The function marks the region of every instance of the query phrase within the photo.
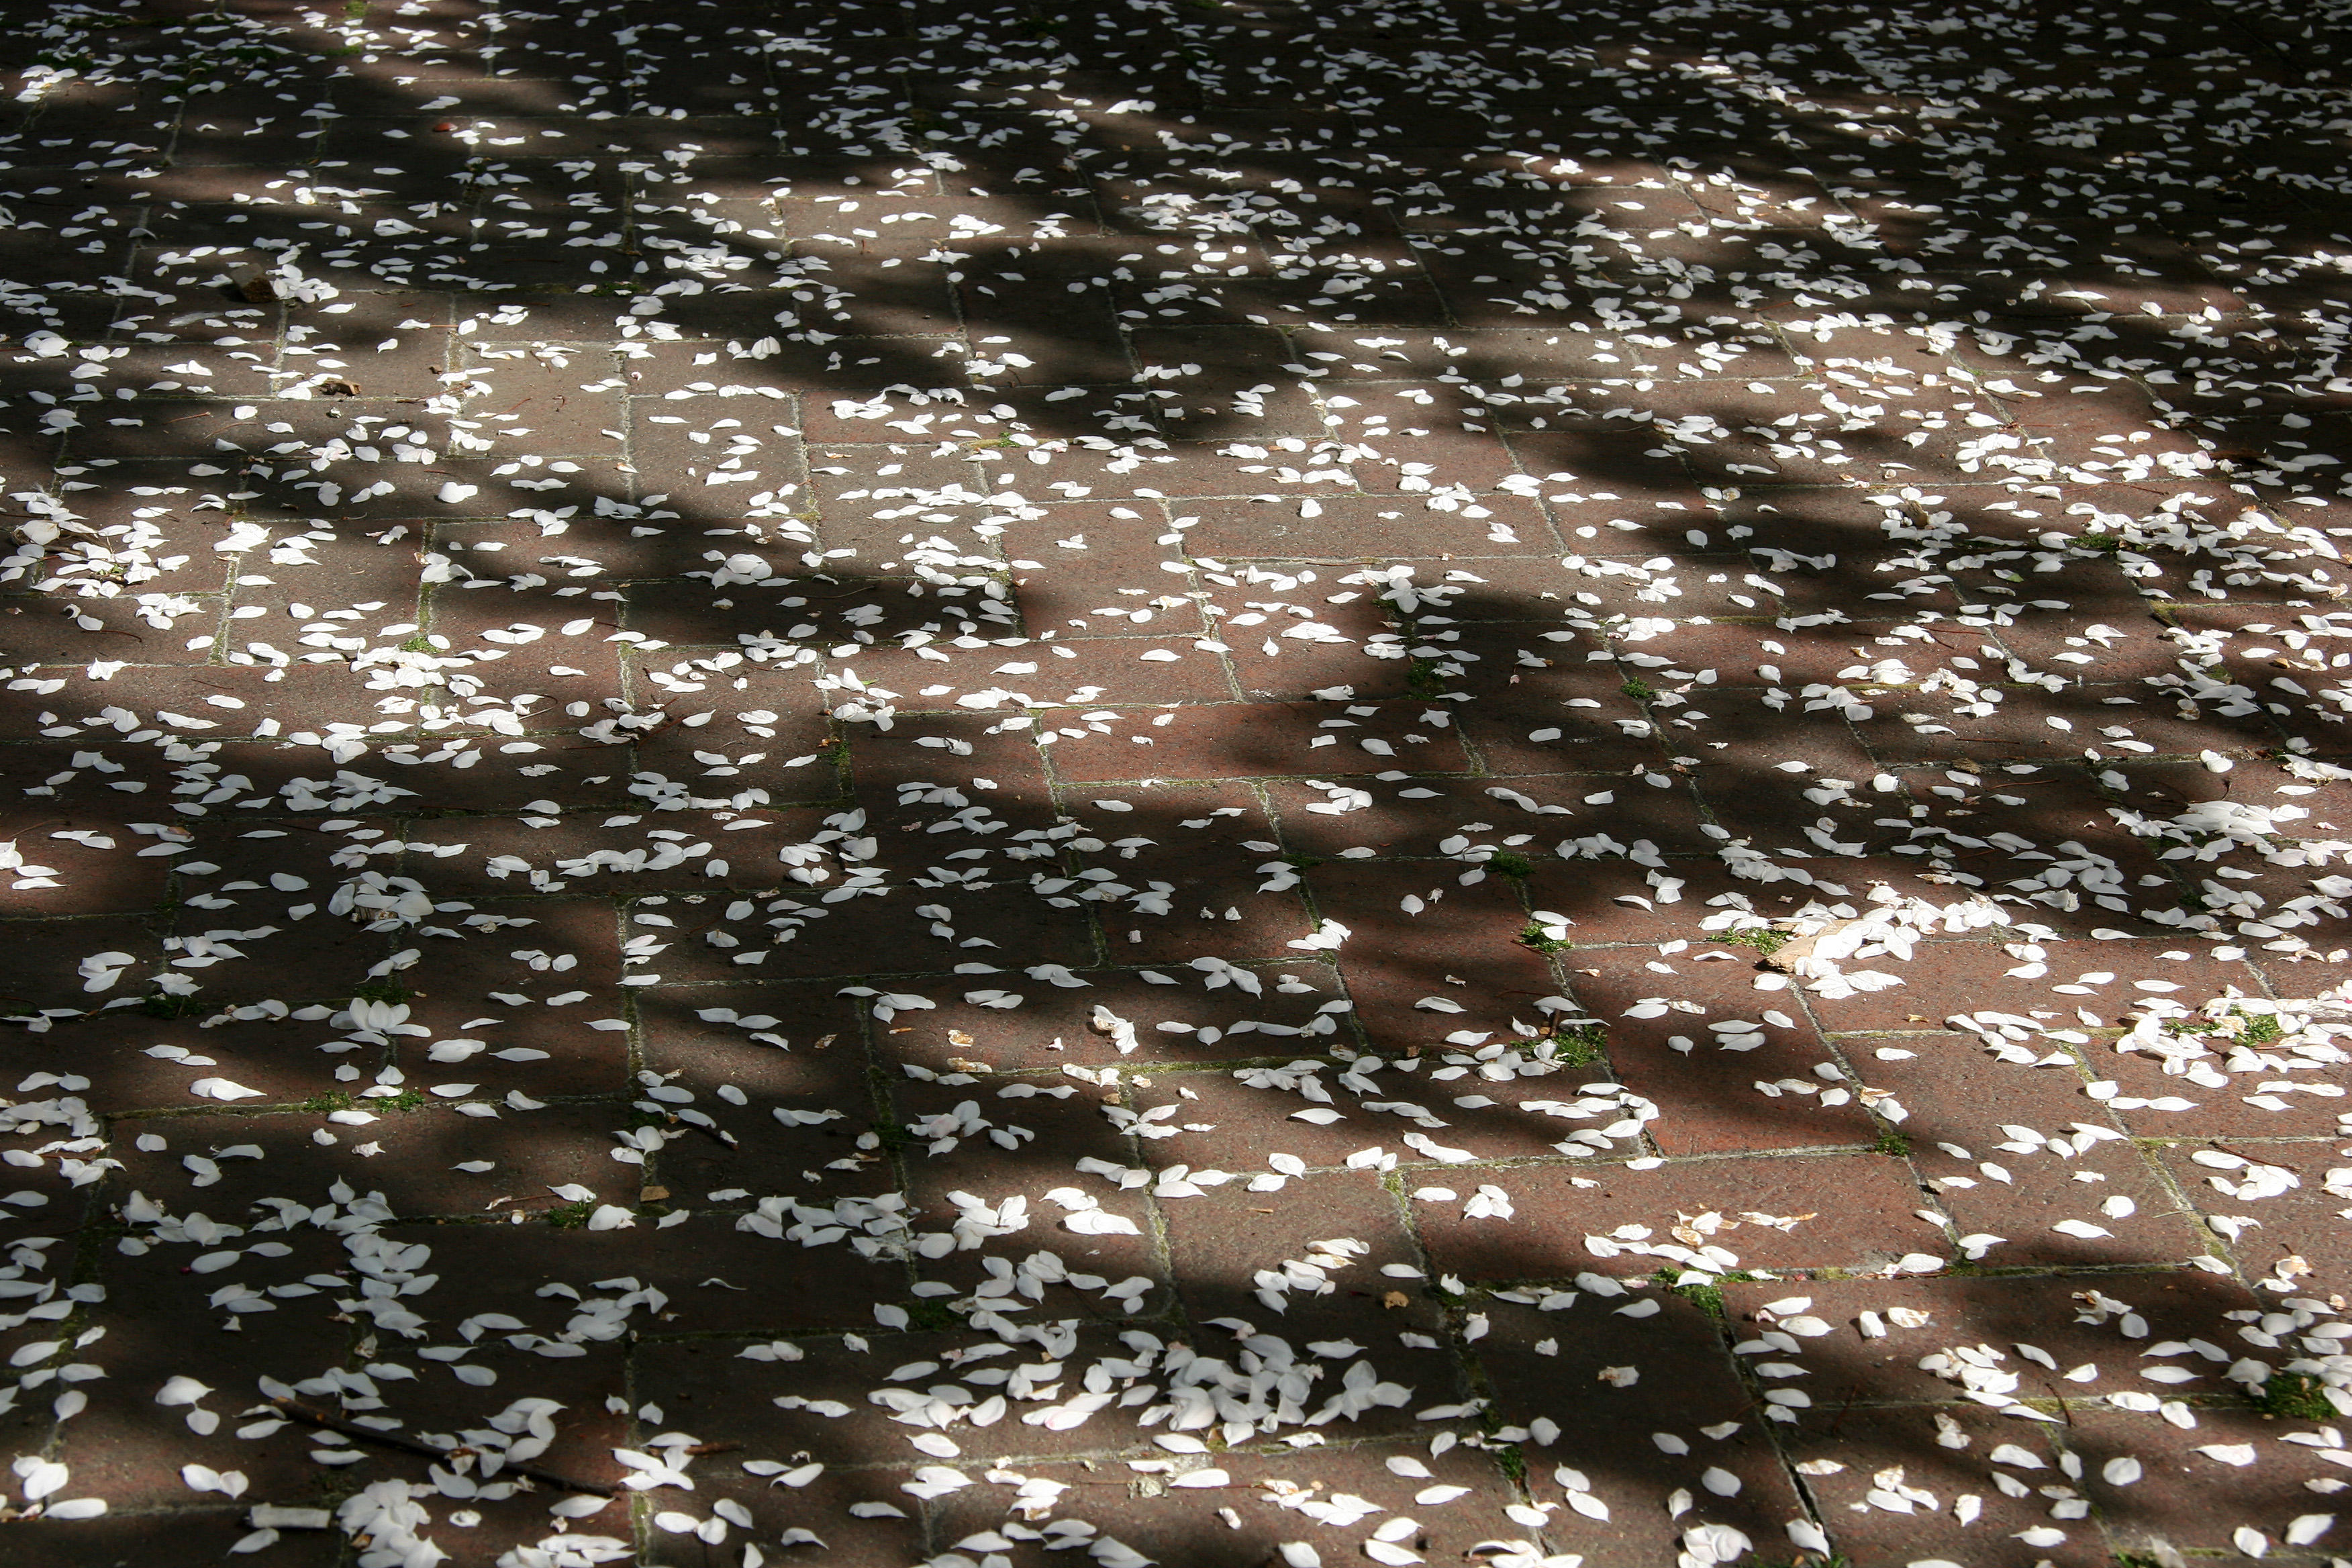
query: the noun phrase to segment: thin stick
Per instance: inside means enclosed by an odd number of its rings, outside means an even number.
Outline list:
[[[1843,1401],[1825,1434],[1825,1437],[1834,1437],[1862,1391],[1862,1384],[1856,1383],[1848,1389]]]
[[[284,1396],[271,1399],[269,1404],[293,1420],[310,1426],[337,1432],[357,1442],[382,1447],[438,1461],[452,1458],[452,1453],[413,1439],[346,1422]],[[616,1488],[577,1480],[529,1466],[509,1464],[501,1467],[506,1471],[562,1490],[610,1499],[617,1495]]]
[[[2282,1160],[2268,1156],[2254,1156],[2229,1147],[2217,1140],[2208,1140],[2210,1146],[2220,1152],[2234,1155],[2251,1164],[2266,1165],[2293,1172],[2296,1169]]]

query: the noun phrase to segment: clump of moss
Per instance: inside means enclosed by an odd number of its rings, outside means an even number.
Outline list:
[[[405,1112],[420,1110],[425,1102],[424,1093],[416,1089],[409,1087],[392,1096],[376,1098],[372,1103],[385,1110],[394,1110]]]
[[[2325,1386],[2319,1379],[2307,1373],[2282,1372],[2273,1373],[2251,1396],[2255,1407],[2267,1415],[2297,1420],[2315,1421],[2337,1419],[2337,1410],[2323,1391]]]
[[[171,1020],[193,1016],[207,1012],[210,1005],[192,994],[177,994],[159,992],[142,998],[139,1011],[150,1017]]]
[[[1672,1268],[1660,1268],[1652,1275],[1652,1281],[1661,1289],[1680,1296],[1714,1318],[1722,1319],[1727,1314],[1721,1287],[1725,1281],[1742,1282],[1754,1280],[1757,1277],[1744,1270],[1730,1271],[1708,1281],[1679,1285],[1675,1282],[1679,1277],[1679,1272]]]
[[[937,1298],[920,1298],[907,1306],[909,1330],[927,1331],[940,1331],[963,1327],[962,1321],[951,1311],[944,1300]]]
[[[2273,1043],[2284,1037],[2285,1031],[2275,1014],[2241,1012],[2236,1015],[2244,1021],[2237,1037],[2241,1042],[2256,1045]]]
[[[1552,1037],[1557,1048],[1553,1058],[1567,1066],[1581,1067],[1605,1062],[1605,1027],[1598,1023],[1557,1029]]]
[[[1893,1129],[1883,1131],[1872,1146],[1873,1152],[1895,1158],[1906,1158],[1911,1151],[1911,1143],[1907,1135]]]
[[[1769,958],[1792,939],[1793,933],[1768,926],[1752,926],[1727,931],[1717,935],[1715,940],[1725,943],[1748,946]]]
[[[1629,677],[1621,684],[1621,691],[1629,698],[1638,702],[1649,702],[1657,696],[1656,689],[1639,677]]]
[[[596,1205],[591,1199],[556,1205],[544,1213],[548,1224],[555,1228],[565,1229],[584,1228]]]
[[[409,1001],[415,994],[396,982],[387,979],[369,983],[353,989],[352,999],[395,1005]]]
[[[1677,1287],[1662,1280],[1669,1288],[1712,1318],[1722,1319],[1727,1311],[1720,1286],[1711,1283],[1695,1283]]]
[[[1518,943],[1538,952],[1551,953],[1569,950],[1573,944],[1566,938],[1557,938],[1548,934],[1542,926],[1531,922],[1517,935]]]
[[[1496,851],[1487,857],[1484,864],[1489,869],[1500,875],[1514,879],[1524,879],[1529,876],[1534,868],[1533,862],[1523,855],[1509,851]]]
[[[315,1096],[300,1103],[299,1110],[307,1112],[322,1114],[352,1109],[355,1103],[352,1095],[341,1091],[331,1091]]]

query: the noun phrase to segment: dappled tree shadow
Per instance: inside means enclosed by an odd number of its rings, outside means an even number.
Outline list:
[[[876,1560],[1265,1563],[1288,1541],[1514,1563],[2011,1552],[2021,1563],[2244,1543],[2109,1460],[2264,1436],[2241,1385],[2337,1307],[2334,1216],[2255,1205],[2273,1168],[2322,1189],[2333,1083],[2325,1032],[2248,1026],[2342,957],[2343,567],[2339,129],[2320,129],[2336,37],[2251,5],[2171,16],[2016,4],[1808,14],[1717,5],[1621,16],[1503,5],[608,6],[555,14],[430,0],[344,7],[142,3],[67,8],[8,43],[9,574],[0,590],[13,886],[13,1261],[34,1310],[0,1326],[20,1383],[19,1535],[58,1563],[237,1541],[250,1503],[340,1506],[370,1568],[424,1536],[460,1563],[798,1561],[795,1527]],[[490,1450],[609,1489],[678,1443],[717,1449],[676,1484],[562,1521],[486,1471]],[[1892,909],[1917,939],[1855,984],[1772,956],[1779,939]],[[2165,1068],[2114,1046],[2149,1010],[2147,975],[2216,1010]],[[2237,1513],[2278,1542],[2312,1512],[2271,1447]],[[287,1389],[353,1422],[354,1447],[247,1408]],[[257,1560],[341,1559],[342,1537],[288,1526]],[[476,1452],[443,1480],[369,1429]],[[2143,1352],[2194,1370],[2143,1388]]]

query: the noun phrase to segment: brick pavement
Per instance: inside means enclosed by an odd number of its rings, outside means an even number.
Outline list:
[[[2209,1554],[2333,1563],[2345,1359],[2347,739],[2344,26],[2331,7],[1345,5],[827,5],[98,0],[25,13],[0,48],[7,556],[0,570],[5,835],[0,1418],[13,1447],[0,1562],[401,1565],[1102,1563],[2171,1565]]]

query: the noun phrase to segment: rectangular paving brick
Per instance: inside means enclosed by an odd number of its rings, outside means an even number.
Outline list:
[[[1712,1243],[1738,1256],[1743,1268],[1775,1269],[1880,1268],[1913,1252],[1941,1252],[1941,1234],[1910,1214],[1918,1200],[1905,1166],[1881,1155],[1845,1155],[1676,1163],[1644,1171],[1612,1165],[1585,1169],[1536,1168],[1496,1173],[1495,1184],[1510,1197],[1515,1213],[1507,1221],[1448,1210],[1417,1216],[1433,1264],[1468,1279],[1557,1279],[1585,1270],[1617,1276],[1646,1275],[1672,1262],[1630,1252],[1603,1258],[1586,1244],[1587,1235],[1607,1239],[1622,1225],[1644,1228],[1648,1235],[1624,1239],[1696,1249],[1671,1234],[1674,1226],[1707,1213],[1733,1221],[1751,1213],[1795,1223],[1785,1228],[1747,1219]],[[1832,1191],[1840,1201],[1822,1205]]]

